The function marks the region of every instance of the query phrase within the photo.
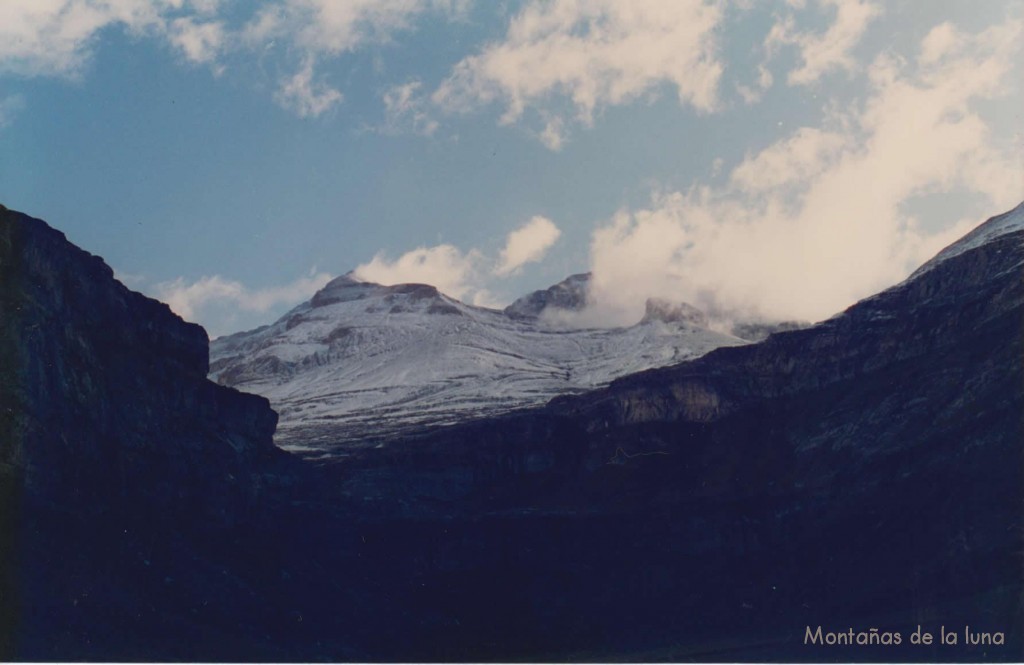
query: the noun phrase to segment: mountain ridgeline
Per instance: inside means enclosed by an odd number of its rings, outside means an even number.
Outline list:
[[[547,324],[542,318],[548,311],[577,312],[585,308],[589,275],[576,275],[548,289],[525,296],[502,311],[466,305],[425,284],[382,285],[362,282],[348,275],[338,277],[272,325],[214,340],[211,346],[211,378],[223,384],[266,396],[281,416],[277,443],[310,458],[328,459],[353,449],[434,427],[544,404],[551,398],[597,388],[625,374],[694,358],[720,346],[743,344],[746,340],[711,330],[703,314],[686,305],[649,300],[645,318],[635,326],[610,329],[567,329]]]
[[[401,427],[373,445],[358,445],[314,463],[273,447],[274,416],[266,400],[207,382],[203,331],[118,284],[102,261],[77,249],[41,221],[0,211],[0,521],[0,658],[31,660],[703,660],[1014,661],[1023,658],[1024,526],[1024,207],[986,222],[905,281],[813,327],[774,334],[758,344],[725,345],[688,360],[598,382],[603,388],[557,398],[543,405],[438,427]],[[464,322],[502,316],[509,339],[523,339],[516,317],[500,312],[480,314],[426,286],[383,287],[338,280],[270,328],[226,339],[223,348],[239,354],[299,329],[310,333],[254,363],[234,365],[238,378],[307,371],[304,357],[330,361],[341,345],[384,329],[337,331],[339,308],[358,308],[415,331],[428,313]],[[901,645],[809,644],[806,635],[820,626],[823,633],[899,632]],[[706,335],[697,314],[677,304],[654,304],[652,317]],[[912,645],[911,633],[958,631],[960,645]],[[964,644],[968,629],[1000,635],[998,643]],[[502,357],[479,349],[481,364]]]

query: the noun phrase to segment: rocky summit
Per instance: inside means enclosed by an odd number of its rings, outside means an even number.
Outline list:
[[[553,309],[574,312],[582,311],[586,307],[588,300],[588,292],[591,280],[591,273],[582,273],[573,275],[558,283],[546,289],[535,291],[518,299],[504,309],[504,313],[514,318],[529,319],[539,318],[547,310]]]
[[[2,657],[26,660],[388,660],[1016,661],[1024,657],[1024,513],[1024,207],[990,220],[903,282],[811,328],[773,334],[761,343],[715,349],[699,358],[615,379],[601,389],[557,398],[546,405],[436,428],[413,429],[315,465],[281,452],[270,441],[275,419],[266,401],[206,382],[206,342],[202,331],[117,283],[100,260],[74,247],[42,222],[5,210],[0,228],[0,395],[3,510]],[[385,287],[337,282],[296,315],[295,330],[317,318],[316,311],[355,302],[415,311],[444,301],[431,287]],[[920,630],[975,636],[956,645],[911,642]],[[653,303],[652,318],[689,319],[691,312]]]

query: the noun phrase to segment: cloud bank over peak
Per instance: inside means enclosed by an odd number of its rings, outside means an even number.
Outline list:
[[[432,247],[420,247],[407,252],[392,261],[383,253],[377,253],[370,262],[358,266],[352,273],[357,279],[387,285],[406,283],[426,283],[457,299],[471,301],[481,290],[476,276],[481,272],[482,256],[476,249],[465,252],[450,244],[443,244]]]
[[[592,234],[591,253],[593,319],[623,326],[638,320],[645,296],[685,301],[714,312],[767,318],[820,320],[905,277],[911,270],[981,220],[964,219],[943,230],[926,229],[906,208],[917,196],[958,191],[986,198],[991,211],[1007,210],[1021,200],[1020,168],[1012,146],[995,144],[975,105],[1007,93],[1007,80],[1021,48],[1022,22],[1010,21],[969,36],[940,26],[923,40],[917,65],[883,53],[869,66],[870,94],[854,111],[830,114],[823,127],[802,127],[740,162],[722,187],[696,185],[688,191],[655,196],[649,208],[621,212]]]
[[[504,246],[495,259],[476,248],[464,251],[450,244],[416,248],[392,260],[383,253],[378,253],[372,260],[357,267],[352,273],[357,279],[388,285],[413,282],[433,285],[447,295],[478,306],[496,308],[502,306],[489,289],[495,278],[501,279],[516,275],[524,265],[541,261],[561,235],[561,231],[550,219],[538,215],[507,235]]]
[[[524,265],[541,260],[562,233],[550,219],[535,215],[526,223],[507,235],[505,244],[496,259],[475,248],[464,250],[446,243],[430,247],[418,247],[391,259],[383,252],[377,253],[371,260],[356,267],[351,274],[357,280],[389,285],[408,283],[430,284],[449,296],[480,307],[499,308],[506,304],[497,300],[489,288],[495,280],[510,277]],[[310,297],[332,279],[332,275],[312,268],[307,275],[283,285],[252,289],[239,281],[218,275],[206,276],[193,280],[183,278],[157,283],[146,289],[185,319],[203,324],[214,336],[235,331],[252,323],[251,313],[266,314],[283,306],[292,306]],[[146,277],[121,273],[120,278],[136,287],[145,287]]]

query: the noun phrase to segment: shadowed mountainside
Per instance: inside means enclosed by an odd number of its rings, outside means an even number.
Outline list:
[[[493,547],[512,551],[462,589],[463,598],[503,598],[534,618],[508,621],[553,652],[570,643],[586,658],[642,653],[644,658],[927,659],[1013,659],[1021,657],[1024,470],[1024,239],[1019,208],[982,226],[1004,231],[945,261],[811,329],[776,334],[761,344],[716,350],[697,360],[626,377],[597,392],[554,400],[547,408],[451,428],[354,456],[338,464],[337,476],[348,497],[373,497],[391,512],[423,520],[425,515],[488,516],[507,539]],[[991,649],[960,649],[810,648],[802,644],[804,626],[824,625],[824,630],[901,629],[905,640],[917,624],[1006,632],[1007,645]],[[488,631],[507,655],[521,653],[493,627],[485,605],[476,606],[474,635]]]
[[[3,580],[0,656],[48,657],[42,646],[64,647],[53,658],[89,657],[88,640],[76,645],[75,618],[66,609],[81,605],[126,622],[143,598],[121,602],[122,585],[108,576],[116,575],[120,548],[132,548],[136,531],[157,525],[170,535],[180,528],[213,531],[247,521],[258,511],[262,487],[273,477],[264,473],[287,460],[271,441],[277,418],[265,399],[208,382],[208,339],[202,327],[184,322],[165,305],[124,288],[102,260],[77,248],[42,222],[0,207],[0,497],[0,532]],[[58,588],[68,574],[79,588]],[[110,585],[111,595],[101,594],[87,588]],[[100,570],[71,572],[80,564],[87,570],[102,563]],[[36,592],[46,586],[54,595]]]
[[[0,212],[0,489],[3,493],[2,654],[18,659],[253,660],[1017,660],[1021,658],[1024,435],[1024,232],[1003,227],[1021,216],[1021,207],[986,224],[999,231],[814,328],[773,335],[758,345],[720,349],[696,360],[619,379],[600,391],[555,400],[546,407],[419,433],[313,467],[272,448],[273,415],[263,400],[206,383],[203,331],[176,318],[164,306],[125,290],[102,264],[35,219]],[[806,628],[901,631],[901,647],[803,645]],[[918,624],[936,634],[941,626],[961,632],[960,646],[910,646],[909,635]],[[1005,645],[973,647],[962,644],[964,628],[1004,633]]]

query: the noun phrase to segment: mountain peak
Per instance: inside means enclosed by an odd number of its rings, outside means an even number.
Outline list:
[[[398,296],[404,296],[413,301],[428,299],[441,299],[442,295],[437,288],[431,285],[420,283],[404,283],[386,286],[374,282],[362,281],[355,276],[353,270],[335,278],[314,294],[310,302],[312,308],[317,308],[344,302],[373,298],[393,299]]]
[[[558,283],[546,289],[535,291],[520,298],[504,309],[504,313],[513,318],[538,318],[544,310],[550,307],[566,310],[577,311],[582,310],[589,303],[588,294],[592,273],[587,272],[573,275]]]
[[[310,302],[314,308],[321,307],[341,302],[346,302],[365,298],[381,286],[371,283],[359,281],[353,277],[352,271],[333,279],[315,293]]]

